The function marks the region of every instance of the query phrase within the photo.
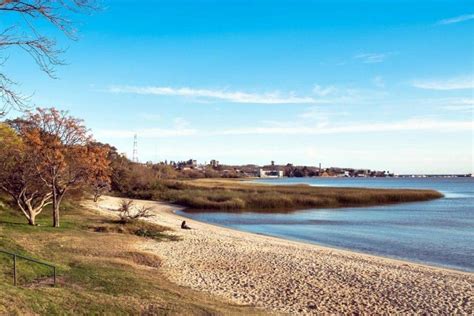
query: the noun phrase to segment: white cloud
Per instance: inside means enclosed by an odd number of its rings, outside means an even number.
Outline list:
[[[154,86],[147,86],[143,87],[137,86],[112,86],[106,91],[113,93],[126,93],[148,95],[171,96],[193,97],[198,98],[215,99],[222,100],[234,103],[274,104],[305,104],[318,103],[318,101],[312,97],[301,97],[297,96],[292,93],[284,95],[278,92],[260,94],[237,91],[216,90],[204,89],[198,89],[186,87],[178,88]]]
[[[354,56],[354,58],[360,60],[364,63],[380,63],[385,61],[389,56],[393,54],[393,52],[387,52],[385,53],[361,53]]]
[[[274,134],[285,135],[309,135],[332,134],[347,134],[360,133],[383,132],[418,131],[428,131],[447,132],[466,131],[474,129],[474,122],[470,121],[439,121],[427,119],[412,119],[404,121],[392,122],[366,123],[344,124],[330,126],[326,124],[323,126],[299,126],[277,127],[257,127],[229,129],[218,132],[222,135],[270,135]]]
[[[451,18],[441,20],[437,22],[437,24],[442,25],[444,25],[458,23],[474,19],[474,14],[465,14],[467,15],[463,15]]]
[[[324,86],[317,84],[313,85],[313,93],[318,96],[318,100],[317,104],[345,105],[352,104],[358,104],[365,103],[369,101],[373,102],[374,100],[386,97],[386,93],[387,92],[373,89],[358,89],[350,87],[344,86],[336,86],[332,85]]]
[[[382,97],[385,94],[375,90],[363,90],[346,87],[339,87],[332,85],[323,86],[316,83],[313,87],[311,95],[302,96],[298,96],[291,92],[286,94],[278,92],[268,93],[251,93],[238,91],[199,89],[185,87],[181,88],[144,86],[110,86],[105,91],[111,93],[123,93],[145,95],[170,96],[177,96],[181,97],[194,98],[193,102],[202,103],[214,102],[217,100],[223,100],[233,103],[256,104],[311,104],[315,105],[320,104],[354,104]],[[140,114],[144,119],[151,120],[158,120],[161,116],[150,114]],[[382,79],[380,78],[377,84],[382,84]]]
[[[474,76],[465,76],[461,77],[453,78],[441,80],[415,80],[411,83],[415,88],[434,90],[447,90],[470,89],[474,89]]]
[[[449,111],[470,112],[474,111],[474,99],[456,99],[454,100],[448,101],[446,105],[442,106],[442,108]]]
[[[390,122],[371,122],[340,124],[332,124],[326,120],[316,121],[309,124],[298,122],[294,123],[284,122],[266,122],[271,125],[263,126],[222,129],[218,131],[203,130],[199,130],[187,127],[177,127],[168,129],[158,128],[147,128],[135,130],[97,130],[94,134],[99,138],[112,138],[116,139],[123,138],[132,138],[136,134],[141,138],[163,138],[193,136],[207,137],[218,136],[241,135],[313,135],[346,134],[384,132],[428,131],[437,132],[449,132],[470,131],[474,131],[474,124],[471,120],[467,121],[443,121],[430,119],[417,118],[402,121]]]

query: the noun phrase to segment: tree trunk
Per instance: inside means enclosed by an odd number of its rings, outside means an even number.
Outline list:
[[[23,189],[19,195],[9,191],[10,194],[15,200],[19,208],[23,214],[27,219],[29,225],[36,226],[36,216],[39,215],[45,206],[51,204],[51,202],[47,200],[51,199],[51,194],[46,194],[41,201],[37,201],[35,202],[33,198],[35,193],[28,198]]]
[[[52,202],[53,210],[53,227],[60,227],[60,206],[63,198],[66,192],[66,190],[63,190],[59,192],[56,191],[53,195],[53,204]]]
[[[36,222],[35,220],[36,214],[34,214],[30,213],[30,218],[29,216],[28,221],[29,225],[36,226]]]
[[[60,227],[59,216],[59,208],[60,204],[58,200],[56,199],[54,200],[53,201],[53,227]]]

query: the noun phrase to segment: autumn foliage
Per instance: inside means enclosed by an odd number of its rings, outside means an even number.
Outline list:
[[[107,188],[110,181],[110,173],[107,147],[94,142],[82,121],[70,116],[65,112],[50,108],[48,109],[38,109],[34,112],[29,112],[23,117],[8,122],[8,126],[3,126],[2,131],[6,136],[0,138],[0,143],[8,150],[2,150],[0,154],[0,163],[7,167],[0,175],[3,190],[10,194],[18,201],[21,196],[20,192],[26,192],[27,198],[20,198],[21,202],[25,201],[36,202],[32,207],[41,211],[45,205],[52,204],[53,212],[53,226],[59,227],[60,206],[65,196],[71,191],[91,187],[103,189]]]
[[[36,225],[36,217],[43,209],[46,205],[51,204],[51,192],[43,185],[38,180],[39,175],[34,165],[33,160],[34,157],[29,147],[24,144],[22,140],[15,132],[15,131],[5,124],[0,124],[0,142],[2,146],[0,154],[0,189],[10,195],[14,200],[18,207],[28,220],[29,224]]]

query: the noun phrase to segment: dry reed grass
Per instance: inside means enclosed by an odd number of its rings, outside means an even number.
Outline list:
[[[306,185],[272,185],[258,184],[240,181],[220,180],[194,181],[163,181],[151,194],[154,199],[163,200],[185,206],[191,209],[200,210],[241,211],[263,211],[281,212],[309,208],[331,208],[371,206],[410,202],[425,201],[444,197],[441,193],[433,190],[391,189],[349,188],[314,187]]]

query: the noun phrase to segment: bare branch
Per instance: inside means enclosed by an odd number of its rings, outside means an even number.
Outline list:
[[[12,88],[17,84],[4,75],[5,74],[0,73],[0,117],[6,115],[10,109],[14,108],[15,109],[26,109],[29,98],[21,94]]]
[[[0,0],[0,14],[7,14],[18,15],[19,19],[13,26],[8,26],[4,30],[0,30],[0,51],[16,47],[21,49],[31,56],[40,69],[52,78],[56,78],[54,71],[55,67],[60,65],[64,65],[64,61],[60,57],[64,50],[57,48],[57,43],[54,38],[40,34],[35,24],[44,21],[48,22],[55,28],[59,30],[70,39],[77,40],[76,31],[73,21],[67,14],[88,13],[98,9],[95,0]],[[29,100],[13,88],[16,84],[1,70],[1,66],[8,59],[0,54],[0,117],[4,116],[10,109],[25,110]]]

